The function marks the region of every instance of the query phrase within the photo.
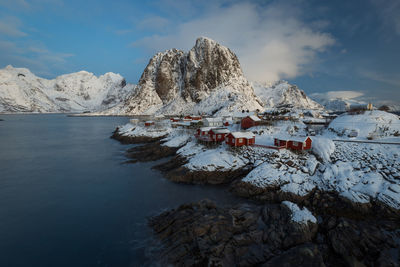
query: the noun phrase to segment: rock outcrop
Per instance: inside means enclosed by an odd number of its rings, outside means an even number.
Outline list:
[[[162,264],[171,264],[175,266],[397,266],[398,242],[399,234],[395,225],[388,222],[384,225],[378,225],[376,221],[363,222],[334,216],[321,216],[318,221],[311,221],[299,222],[294,219],[293,211],[284,204],[267,204],[263,205],[245,204],[222,208],[207,199],[197,203],[184,204],[177,208],[163,213],[150,219],[149,224],[161,242],[162,248],[159,256]]]
[[[120,105],[108,111],[109,114],[153,114],[157,112],[168,114],[197,113],[207,113],[211,114],[228,112],[236,110],[248,109],[253,110],[262,109],[259,101],[254,94],[253,88],[243,75],[239,62],[235,54],[229,49],[206,37],[199,37],[195,45],[188,53],[175,49],[168,50],[162,53],[157,53],[150,61],[143,73],[134,92]]]

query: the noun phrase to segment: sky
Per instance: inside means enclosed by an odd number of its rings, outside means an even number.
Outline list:
[[[150,58],[157,52],[175,48],[189,51],[198,36],[206,36],[231,49],[238,57],[246,77],[251,81],[267,83],[282,79],[297,85],[307,93],[320,97],[337,97],[392,104],[400,103],[400,0],[340,0],[334,1],[306,0],[258,0],[250,1],[204,0],[200,1],[182,0],[131,1],[119,0],[112,1],[98,0],[0,0],[0,68],[10,65],[28,68],[39,77],[52,78],[62,74],[84,70],[100,75],[109,72],[119,73],[132,83],[137,83]]]

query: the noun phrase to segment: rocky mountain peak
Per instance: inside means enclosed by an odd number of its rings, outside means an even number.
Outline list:
[[[196,45],[187,53],[185,80],[185,95],[190,96],[193,101],[198,102],[204,99],[204,93],[210,93],[213,89],[230,81],[235,78],[243,76],[239,61],[234,53],[229,48],[225,47],[210,39],[205,37],[201,37],[196,40]]]
[[[151,113],[162,108],[162,112],[169,113],[179,112],[176,109],[188,109],[208,98],[218,90],[229,87],[229,90],[233,90],[232,94],[226,93],[225,97],[229,98],[228,102],[234,102],[236,98],[234,97],[237,93],[246,95],[248,102],[255,102],[254,90],[243,75],[238,58],[231,50],[206,37],[201,37],[196,40],[195,46],[186,53],[180,50],[175,49],[171,49],[164,52],[158,53],[151,58],[142,75],[135,91],[125,102],[122,108],[126,113],[133,114]],[[259,104],[255,104],[254,110],[260,108]]]

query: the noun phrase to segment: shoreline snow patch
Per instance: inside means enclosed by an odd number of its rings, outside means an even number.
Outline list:
[[[296,204],[289,201],[283,201],[282,203],[290,209],[292,213],[291,216],[291,220],[300,224],[307,224],[307,222],[315,223],[318,221],[317,220],[309,210],[305,207],[302,209]]]

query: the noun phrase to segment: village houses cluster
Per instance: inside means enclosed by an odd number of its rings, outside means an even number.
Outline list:
[[[201,143],[207,145],[213,145],[225,142],[228,145],[232,147],[255,146],[279,150],[284,148],[294,150],[307,150],[311,149],[312,140],[308,136],[303,138],[289,137],[288,138],[278,137],[274,138],[274,144],[270,146],[262,145],[256,143],[256,135],[248,129],[261,125],[268,125],[269,121],[265,119],[265,116],[248,113],[241,113],[235,116],[213,117],[192,116],[178,117],[172,117],[169,119],[173,128],[179,127],[189,129],[193,129],[195,138]],[[148,127],[156,125],[154,121],[146,121],[144,126]],[[237,131],[229,130],[234,128],[239,128]]]

